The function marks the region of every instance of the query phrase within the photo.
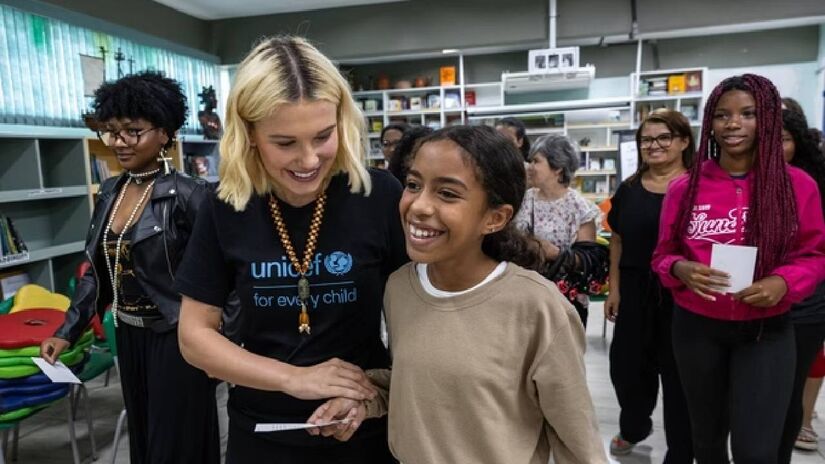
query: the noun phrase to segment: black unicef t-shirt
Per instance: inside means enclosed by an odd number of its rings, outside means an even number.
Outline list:
[[[310,366],[337,357],[366,369],[388,367],[390,358],[380,339],[380,316],[385,285],[388,275],[408,260],[398,210],[401,187],[387,172],[371,170],[372,190],[369,196],[350,193],[346,174],[334,176],[330,183],[316,249],[307,274],[311,295],[308,307],[311,335],[298,333],[300,306],[297,294],[298,275],[285,253],[273,223],[267,196],[253,196],[244,211],[238,213],[229,205],[213,196],[200,211],[185,256],[176,276],[176,288],[181,294],[220,308],[231,291],[236,290],[242,308],[230,323],[235,338],[248,351],[298,366]],[[253,422],[303,422],[323,402],[299,400],[285,394],[237,386],[230,393],[230,416]],[[315,202],[297,209],[279,201],[280,209],[298,259],[302,262]],[[291,442],[318,439],[307,434],[281,432],[266,438]]]

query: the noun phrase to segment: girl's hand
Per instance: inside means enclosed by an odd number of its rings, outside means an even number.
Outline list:
[[[308,429],[309,434],[316,436],[320,434],[326,437],[333,436],[340,441],[348,441],[359,427],[366,416],[366,409],[363,403],[346,398],[336,398],[326,402],[317,409],[307,421],[308,423],[317,424],[322,424],[330,422],[334,420],[344,420],[344,422],[337,424]]]
[[[704,299],[710,301],[715,301],[716,297],[712,294],[722,294],[725,288],[730,285],[729,280],[730,276],[726,273],[697,262],[682,260],[676,262],[672,267],[672,274],[683,282],[692,291]]]
[[[70,343],[65,339],[54,337],[50,337],[42,342],[40,346],[40,356],[50,364],[54,364],[58,360],[61,353],[70,346]]]
[[[611,289],[608,293],[607,298],[604,304],[604,315],[606,319],[610,321],[615,323],[619,310],[620,295],[617,288],[616,290]]]
[[[360,367],[336,358],[334,358],[323,363],[308,367],[294,367],[294,371],[290,376],[284,392],[298,399],[321,399],[339,397],[343,397],[359,401],[374,398],[377,393],[369,379]]]
[[[787,285],[784,279],[778,276],[768,276],[754,283],[750,286],[733,295],[734,299],[753,306],[766,308],[774,306],[784,297],[787,292]]]

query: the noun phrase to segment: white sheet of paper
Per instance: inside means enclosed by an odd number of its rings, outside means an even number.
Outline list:
[[[69,368],[60,361],[57,361],[53,366],[40,357],[32,357],[33,362],[38,366],[45,375],[51,379],[53,383],[73,383],[78,384],[82,383]]]
[[[631,141],[620,143],[620,157],[621,155],[620,164],[622,181],[626,179],[635,173],[638,167],[638,153],[635,140]]]
[[[754,274],[757,252],[757,248],[752,246],[748,246],[717,244],[713,244],[710,267],[726,272],[730,275],[730,287],[724,290],[728,293],[735,293],[746,288],[752,284]]]
[[[275,432],[293,430],[299,430],[343,423],[348,423],[349,419],[344,419],[342,420],[336,420],[321,424],[299,423],[258,423],[255,427],[255,432]]]

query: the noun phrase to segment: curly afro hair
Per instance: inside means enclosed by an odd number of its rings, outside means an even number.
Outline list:
[[[166,77],[161,73],[154,71],[142,71],[102,85],[96,90],[93,104],[96,119],[101,122],[116,118],[145,119],[157,127],[164,128],[169,138],[165,148],[171,147],[176,133],[183,125],[187,116],[187,100],[178,81]]]

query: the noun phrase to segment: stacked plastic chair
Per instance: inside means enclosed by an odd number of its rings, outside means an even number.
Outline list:
[[[69,384],[56,384],[46,377],[30,358],[39,356],[41,342],[52,335],[63,321],[68,300],[56,298],[54,294],[35,286],[27,286],[18,290],[8,314],[0,315],[0,433],[3,437],[3,450],[7,447],[9,431],[14,434],[12,450],[16,456],[18,428],[21,421],[50,406],[69,394],[73,387]],[[87,352],[95,337],[90,329],[71,347],[61,354],[60,360],[78,374],[82,372],[88,356]],[[69,434],[75,463],[80,462],[74,430],[75,406],[70,402],[68,406]],[[60,305],[66,307],[32,307],[38,304]],[[39,295],[47,299],[31,298],[31,294]],[[4,450],[0,452],[0,463],[3,462]]]

